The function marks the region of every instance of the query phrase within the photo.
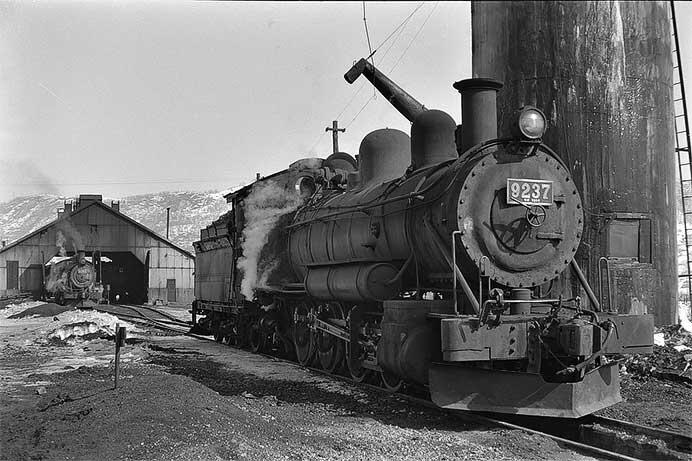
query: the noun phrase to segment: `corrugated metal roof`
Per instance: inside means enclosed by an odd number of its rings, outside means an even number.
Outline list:
[[[99,201],[93,201],[87,205],[79,208],[71,213],[67,214],[36,230],[0,249],[0,254],[18,245],[36,235],[59,223],[79,214],[92,207],[99,207],[111,213],[117,217],[124,220],[160,241],[170,246],[189,257],[193,259],[195,258],[193,254],[163,237],[157,234],[153,231],[140,223],[107,205]]]

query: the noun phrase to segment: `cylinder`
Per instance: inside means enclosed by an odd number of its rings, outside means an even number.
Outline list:
[[[477,144],[484,141],[497,138],[497,92],[504,85],[500,82],[492,79],[483,78],[463,79],[452,86],[460,92],[462,101],[462,120],[461,143],[459,149],[459,153],[463,152]]]
[[[374,264],[353,264],[310,268],[305,279],[305,286],[308,293],[314,298],[328,300],[336,299],[344,301],[355,302],[381,301],[392,298],[398,294],[402,286],[395,278],[398,271],[396,267],[390,264],[382,263]]]
[[[507,84],[497,99],[501,135],[509,134],[514,112],[521,106],[533,104],[545,112],[549,126],[543,140],[558,153],[569,167],[583,200],[585,213],[584,234],[576,259],[584,271],[592,287],[598,286],[598,261],[601,256],[609,258],[614,306],[603,306],[624,313],[654,313],[656,325],[676,322],[677,273],[676,258],[675,172],[672,93],[673,73],[671,49],[670,11],[668,2],[575,1],[571,2],[472,2],[473,75],[500,79]],[[574,291],[579,291],[575,276],[562,282]]]

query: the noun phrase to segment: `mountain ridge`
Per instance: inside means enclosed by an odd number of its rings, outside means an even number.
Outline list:
[[[193,253],[192,242],[199,239],[199,229],[206,226],[228,210],[229,206],[223,197],[224,192],[213,191],[201,192],[180,191],[182,192],[161,192],[128,196],[119,199],[103,198],[104,203],[110,205],[111,201],[120,201],[120,212],[161,236],[166,236],[166,208],[171,207],[170,218],[169,241]],[[0,202],[0,239],[9,244],[57,219],[57,210],[63,208],[65,200],[74,202],[74,198],[66,198],[49,194],[40,194],[18,197],[6,202]]]

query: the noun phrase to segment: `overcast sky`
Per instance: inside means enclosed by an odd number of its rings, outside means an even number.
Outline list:
[[[372,87],[359,81],[349,86],[342,78],[355,59],[368,55],[362,3],[305,3],[119,2],[0,2],[0,201],[39,192],[73,196],[84,192],[113,197],[166,190],[221,190],[251,182],[256,172],[269,175],[301,157],[330,155],[332,138],[323,130],[335,119],[348,130],[340,136],[340,149],[356,155],[361,138],[371,130],[386,126],[409,131],[409,124],[379,94],[374,100]],[[460,122],[460,100],[451,83],[471,76],[470,11],[469,3],[385,3],[366,4],[368,29],[373,49],[415,11],[414,16],[375,53],[376,65],[427,107],[445,110]],[[682,44],[692,44],[692,4],[676,2]],[[688,82],[692,80],[692,46],[682,45]]]

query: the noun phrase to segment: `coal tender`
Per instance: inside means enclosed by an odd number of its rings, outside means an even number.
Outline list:
[[[558,417],[579,417],[621,401],[617,360],[624,354],[652,352],[653,317],[604,312],[574,257],[580,242],[584,220],[580,195],[563,160],[541,140],[547,125],[544,114],[536,107],[518,108],[512,133],[497,134],[496,94],[503,84],[489,79],[467,79],[453,85],[461,93],[463,125],[458,127],[449,114],[425,107],[363,59],[344,76],[350,84],[363,74],[411,124],[411,135],[390,128],[373,131],[362,140],[357,161],[342,152],[323,159],[303,159],[226,197],[233,209],[202,231],[196,246],[196,299],[193,310],[199,329],[213,333],[218,341],[295,358],[302,365],[316,365],[332,373],[347,373],[356,381],[377,381],[394,392],[404,386],[427,389],[434,403],[445,408]],[[565,271],[572,273],[573,286],[562,287],[556,280]]]

